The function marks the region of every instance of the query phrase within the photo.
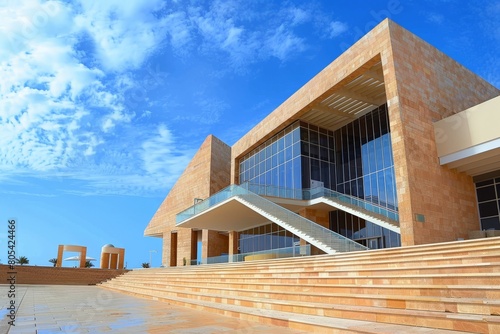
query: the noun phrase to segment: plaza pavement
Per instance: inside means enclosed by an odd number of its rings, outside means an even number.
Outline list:
[[[8,309],[11,298],[8,297],[9,286],[2,284],[0,288],[0,333],[16,334],[81,333],[170,333],[174,334],[217,333],[238,333],[243,334],[258,333],[305,333],[298,331],[252,322],[177,306],[162,302],[144,299],[103,289],[97,286],[45,285],[19,285],[15,287],[17,313],[14,326],[9,326]]]

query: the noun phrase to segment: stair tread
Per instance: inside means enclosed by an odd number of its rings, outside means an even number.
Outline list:
[[[174,297],[163,298],[161,299],[174,300],[189,304],[202,305],[208,307],[234,312],[256,315],[263,317],[284,320],[292,322],[310,324],[321,326],[327,328],[331,328],[349,330],[361,330],[365,333],[381,334],[394,333],[437,333],[439,334],[466,333],[461,331],[444,330],[431,328],[418,327],[385,323],[379,323],[361,320],[357,320],[301,314],[281,311],[252,308],[243,306],[202,301],[196,300],[196,302],[186,298]],[[154,297],[154,295],[142,294],[147,296]]]
[[[403,267],[398,267],[394,266],[390,267],[375,268],[351,267],[340,266],[336,267],[319,267],[319,266],[304,268],[298,268],[295,266],[291,268],[286,268],[286,271],[277,269],[273,270],[256,269],[246,270],[252,272],[252,275],[267,275],[271,274],[276,275],[290,275],[311,273],[318,274],[324,274],[348,272],[352,273],[354,269],[357,272],[370,272],[370,276],[373,276],[374,272],[393,271],[427,270],[451,269],[466,268],[472,268],[479,269],[482,267],[487,268],[500,267],[500,262],[482,262],[480,263],[443,264],[441,265],[423,265]],[[165,270],[163,274],[170,277],[180,277],[185,276],[188,272],[180,273],[172,273],[171,271]],[[219,272],[218,275],[230,275],[234,276],[241,275],[246,275],[240,271],[236,272],[232,270],[225,273]],[[137,275],[147,276],[148,275],[159,275],[162,273],[158,272],[149,274],[147,272],[139,273],[138,271]],[[205,271],[206,274],[213,275],[213,271]],[[197,274],[204,273],[199,271],[198,270]]]
[[[261,277],[261,279],[302,279],[306,280],[308,279],[312,280],[331,279],[378,279],[391,278],[395,279],[406,278],[451,278],[455,277],[460,278],[482,278],[498,277],[500,280],[500,272],[487,272],[485,273],[450,273],[416,274],[387,275],[378,275],[374,276],[370,275],[337,275],[302,277],[282,276],[284,277]],[[242,277],[236,277],[232,278],[221,275],[216,279],[241,279],[253,280],[260,277],[256,275]],[[212,275],[205,277],[197,277],[197,279],[202,279],[206,278],[211,279],[215,279]]]
[[[323,332],[334,329],[338,332],[383,333],[454,333],[450,329],[478,333],[495,333],[500,327],[500,236],[493,240],[456,242],[443,244],[368,251],[319,256],[208,265],[137,270],[101,285],[105,288],[223,314],[266,322],[274,322],[287,326]],[[347,329],[351,324],[361,329],[355,330]],[[308,319],[314,319],[314,324],[307,324]]]
[[[385,315],[395,315],[415,317],[423,317],[443,319],[450,319],[481,322],[486,321],[490,323],[500,323],[500,316],[492,315],[473,314],[461,313],[453,313],[438,311],[394,308],[356,305],[334,304],[330,304],[307,302],[298,302],[288,303],[285,301],[280,301],[269,299],[262,299],[256,303],[273,304],[308,307],[316,310],[320,309],[325,310],[349,311]],[[200,294],[190,293],[194,295],[217,298],[228,300],[249,301],[254,301],[258,298],[250,298],[227,296],[212,296],[205,294]],[[193,303],[207,302],[199,299],[185,298],[168,295],[161,298],[170,299],[186,299]],[[158,297],[158,295],[150,293],[148,288],[137,288],[146,291],[140,292],[144,294]],[[219,305],[235,305],[233,304],[210,302]],[[156,292],[167,292],[160,290],[155,290]],[[293,313],[296,314],[304,314],[302,313]],[[127,292],[127,289],[122,290]]]
[[[357,288],[361,287],[388,288],[415,289],[468,289],[491,290],[500,290],[500,285],[488,285],[480,284],[482,285],[462,284],[413,284],[409,285],[397,284],[392,284],[390,285],[384,284],[318,284],[314,283],[308,284],[301,283],[300,286],[305,288],[312,287],[346,287]],[[297,286],[297,283],[272,283],[268,282],[264,283],[254,282],[241,282],[242,285],[269,286]],[[219,280],[215,279],[207,283],[218,285],[227,285],[227,282],[222,282]],[[199,286],[200,280],[194,279],[190,280],[185,280],[181,282],[198,284]]]
[[[408,295],[391,295],[343,293],[322,292],[294,291],[279,291],[256,289],[244,289],[232,287],[201,287],[194,285],[183,285],[170,283],[151,283],[151,285],[156,285],[159,287],[154,287],[155,289],[178,287],[192,288],[196,287],[200,289],[208,289],[226,291],[241,291],[266,294],[272,293],[277,294],[314,296],[325,297],[339,297],[362,298],[405,300],[431,301],[446,302],[457,302],[478,303],[486,305],[500,305],[500,299],[490,299],[485,302],[483,298],[463,297],[452,297],[430,296]],[[142,283],[129,282],[119,282],[119,284],[146,284]]]
[[[240,289],[232,287],[222,288],[217,288],[203,287],[203,288],[224,291],[235,291],[266,294],[295,295],[315,296],[333,298],[355,298],[378,299],[403,300],[408,301],[444,302],[445,303],[467,303],[485,305],[500,305],[500,300],[489,300],[486,302],[480,298],[471,298],[455,297],[457,298],[434,296],[392,295],[368,294],[336,293],[331,293],[297,292],[260,290],[244,289]],[[166,291],[161,287],[157,287],[130,285],[130,282],[120,282],[118,286],[122,285],[146,289],[152,289],[160,291]],[[193,294],[202,294],[222,298],[232,298],[234,297],[250,299],[255,299],[246,296],[223,296],[204,292],[202,293],[189,292]],[[174,291],[173,288],[185,287],[188,288],[193,286],[176,285],[171,283],[167,284],[157,284],[169,289],[167,291]],[[294,301],[292,303],[303,303],[322,304],[322,303]],[[267,300],[271,298],[260,298],[263,300]],[[259,297],[255,297],[257,300]]]

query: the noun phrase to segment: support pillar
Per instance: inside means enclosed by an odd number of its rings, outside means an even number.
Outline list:
[[[229,262],[233,262],[234,255],[238,254],[238,243],[239,233],[235,231],[230,231],[229,234],[229,245],[228,250],[229,258]]]
[[[57,258],[56,267],[62,267],[63,256],[64,250],[64,245],[59,245],[58,248],[58,254]]]

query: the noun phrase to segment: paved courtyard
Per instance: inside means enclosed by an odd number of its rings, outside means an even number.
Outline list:
[[[246,321],[172,305],[162,302],[148,300],[106,290],[96,286],[16,285],[16,302],[18,309],[14,326],[9,326],[8,308],[10,301],[8,294],[9,286],[0,284],[0,333],[36,333],[40,334],[57,333],[171,333],[175,334],[214,333],[303,333],[303,332]]]

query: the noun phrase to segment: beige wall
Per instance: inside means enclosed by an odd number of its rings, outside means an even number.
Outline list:
[[[172,231],[178,231],[177,240],[177,265],[183,265],[184,257],[188,263],[197,256],[193,252],[193,243],[196,244],[196,240],[193,240],[191,229],[181,228],[176,227],[175,219],[177,214],[193,205],[195,198],[206,198],[229,185],[230,147],[214,136],[210,135],[205,140],[200,148],[177,181],[149,223],[144,233],[147,236],[159,236],[164,237],[163,243],[162,262],[163,266],[168,266],[173,262],[170,260],[171,250],[171,240],[170,235]]]
[[[395,160],[396,178],[400,213],[402,245],[408,245],[448,241],[466,237],[468,231],[478,229],[479,223],[474,185],[471,177],[439,165],[433,122],[478,104],[499,95],[499,90],[430,45],[401,27],[391,22],[390,27],[392,58],[389,73],[385,76],[393,149]],[[424,214],[425,224],[415,221],[415,214]]]
[[[500,138],[500,96],[492,99],[434,123],[434,127],[436,139],[438,156],[441,157],[496,139]]]

